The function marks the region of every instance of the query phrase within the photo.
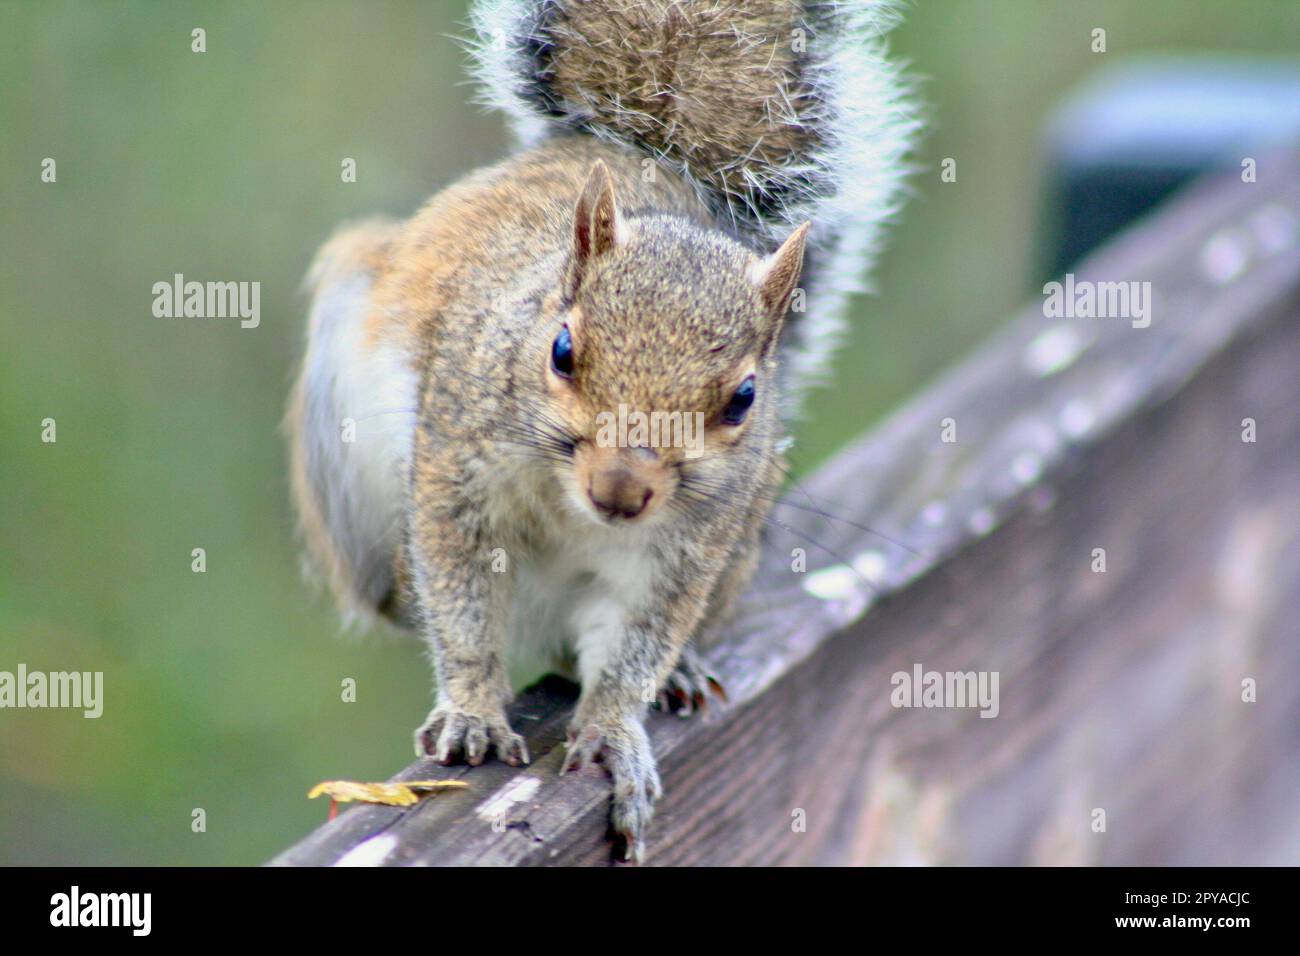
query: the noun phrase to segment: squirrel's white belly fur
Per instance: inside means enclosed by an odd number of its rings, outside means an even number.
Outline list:
[[[303,452],[309,461],[304,474],[313,482],[317,502],[334,533],[348,571],[332,570],[331,577],[347,572],[353,589],[336,592],[354,616],[367,617],[392,586],[392,557],[400,545],[404,493],[412,446],[418,378],[409,351],[389,341],[366,342],[365,322],[372,308],[372,277],[339,254],[334,243],[325,247],[307,281],[318,289],[309,319],[309,335],[302,376]]]
[[[654,584],[655,565],[649,552],[654,526],[608,527],[583,514],[580,502],[567,500],[550,474],[523,463],[492,488],[484,504],[503,542],[514,542],[506,551],[508,572],[514,575],[508,651],[516,667],[527,663],[564,671],[586,686],[596,679],[609,655],[618,647],[629,612],[647,599]],[[576,657],[578,672],[571,666]]]

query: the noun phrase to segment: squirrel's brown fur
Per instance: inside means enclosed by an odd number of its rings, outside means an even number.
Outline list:
[[[758,206],[784,201],[772,191],[835,136],[821,126],[774,121],[775,101],[808,96],[809,67],[780,44],[819,5],[783,0],[723,3],[510,1],[531,23],[512,43],[545,42],[546,77],[531,89],[568,127],[442,191],[407,223],[374,222],[344,232],[324,247],[309,278],[314,296],[306,353],[287,417],[294,494],[308,551],[344,609],[362,616],[380,612],[423,633],[434,656],[438,702],[416,736],[417,752],[478,763],[490,748],[511,762],[527,761],[526,747],[506,721],[508,651],[529,645],[573,666],[584,687],[570,732],[569,770],[601,759],[614,781],[613,825],[637,854],[660,787],[641,716],[662,687],[697,696],[707,689],[706,673],[688,643],[724,615],[756,566],[759,533],[781,477],[779,342],[804,257],[807,224],[786,232],[774,251],[759,228],[740,228],[730,199],[746,195],[750,226],[774,221]],[[697,427],[686,442],[605,432],[612,417],[630,410]],[[821,182],[807,196],[835,191]],[[751,142],[756,125],[771,134]]]

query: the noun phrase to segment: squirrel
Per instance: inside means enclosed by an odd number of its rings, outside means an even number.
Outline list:
[[[527,745],[508,723],[510,655],[540,652],[581,682],[562,769],[574,772],[599,761],[612,779],[611,829],[625,858],[639,859],[661,785],[644,723],[649,705],[666,693],[699,704],[716,687],[696,648],[726,615],[755,572],[767,512],[784,480],[783,435],[808,384],[818,381],[837,338],[845,297],[855,291],[898,205],[916,123],[908,88],[883,39],[896,20],[893,0],[480,0],[473,9],[471,51],[487,102],[510,115],[519,141],[515,154],[440,191],[408,222],[374,220],[345,228],[323,247],[308,275],[311,302],[305,353],[286,416],[293,497],[309,561],[350,619],[386,618],[426,639],[435,671],[435,707],[414,734],[417,755],[478,765],[490,752],[515,766],[529,761]],[[694,449],[637,431],[612,438],[597,426],[622,408],[701,423]]]

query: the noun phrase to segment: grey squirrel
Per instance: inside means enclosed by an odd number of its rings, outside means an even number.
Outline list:
[[[574,667],[583,689],[569,731],[565,771],[601,762],[613,781],[612,824],[627,856],[638,858],[661,786],[644,724],[647,707],[663,689],[699,701],[711,686],[693,644],[723,618],[754,572],[765,515],[784,475],[779,442],[803,388],[824,371],[847,294],[855,290],[900,199],[906,156],[918,122],[883,38],[896,19],[893,3],[808,0],[482,0],[474,8],[476,73],[489,102],[510,114],[520,142],[514,155],[439,192],[408,222],[373,221],[347,228],[325,244],[309,274],[312,300],[306,350],[288,413],[293,494],[308,555],[346,614],[367,619],[379,613],[423,635],[432,651],[436,705],[415,735],[417,754],[478,764],[490,752],[515,765],[529,760],[525,743],[507,722],[509,653],[528,647]],[[608,429],[639,415],[637,428]]]

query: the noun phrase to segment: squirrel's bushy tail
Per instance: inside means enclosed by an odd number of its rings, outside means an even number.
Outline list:
[[[899,207],[908,152],[919,125],[907,86],[886,54],[884,37],[897,18],[894,0],[478,0],[472,15],[479,39],[472,45],[486,101],[511,115],[520,138],[529,145],[553,131],[581,131],[638,147],[691,182],[725,227],[761,251],[770,251],[802,221],[813,221],[813,245],[805,271],[807,314],[793,316],[785,362],[788,382],[805,385],[819,374],[836,340],[845,296],[861,289],[864,274],[879,245],[882,227]]]

